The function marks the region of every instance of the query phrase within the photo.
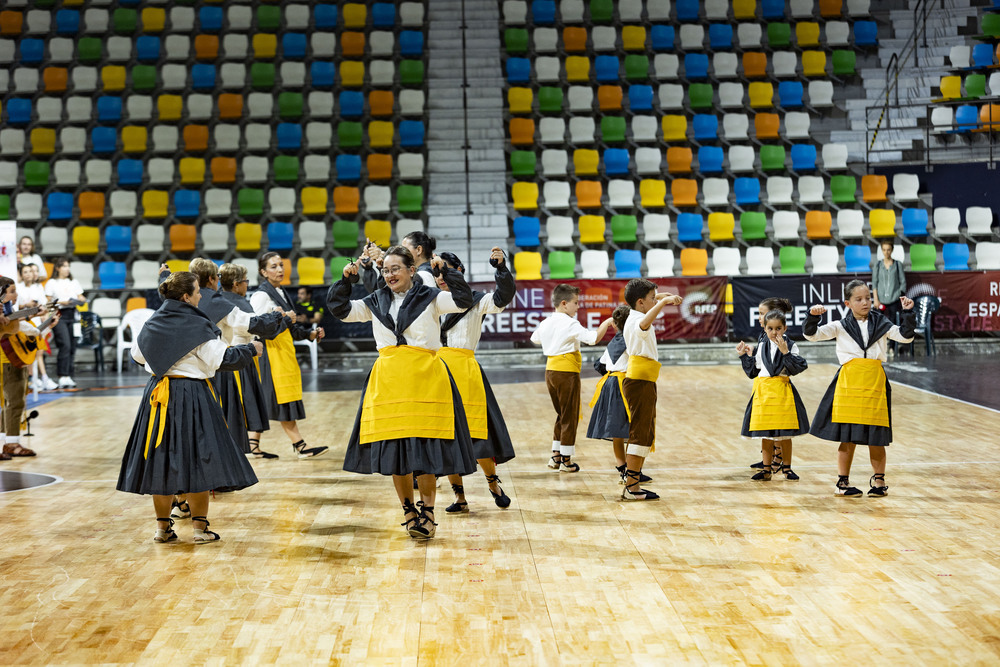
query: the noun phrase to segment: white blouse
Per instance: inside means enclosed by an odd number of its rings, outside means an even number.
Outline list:
[[[623,328],[623,335],[625,339],[627,352],[631,356],[641,356],[654,360],[658,360],[658,353],[655,330],[652,323],[647,330],[642,330],[639,326],[645,314],[633,309],[629,315]]]
[[[452,328],[447,331],[447,341],[449,347],[470,350],[476,350],[480,341],[482,332],[482,319],[485,314],[496,314],[504,311],[505,307],[498,307],[494,301],[494,292],[489,292]]]
[[[84,292],[79,282],[75,279],[62,279],[54,278],[49,280],[45,285],[45,295],[51,297],[55,297],[58,302],[63,302],[79,298]]]
[[[440,324],[439,319],[442,315],[464,311],[466,309],[456,305],[450,292],[440,291],[432,302],[413,322],[403,333],[407,345],[432,350],[440,349]],[[371,321],[373,325],[373,333],[377,349],[394,346],[398,343],[395,334],[374,317],[368,306],[361,300],[350,300],[351,312],[341,320],[347,322],[364,322]],[[394,294],[389,313],[395,322],[400,306],[407,293]]]
[[[599,361],[599,363],[605,366],[607,372],[623,372],[627,370],[629,355],[627,351],[623,352],[616,362],[613,363],[606,348]]]
[[[905,338],[900,332],[899,326],[895,325],[880,339],[866,351],[861,348],[847,332],[840,320],[836,320],[819,327],[815,335],[805,335],[806,339],[813,342],[832,339],[836,339],[836,351],[839,363],[842,365],[853,359],[860,358],[873,358],[883,362],[887,361],[888,339],[903,343],[911,343],[914,338]],[[858,321],[863,341],[868,344],[867,320]]]
[[[284,304],[277,303],[267,294],[261,290],[257,290],[250,295],[249,302],[256,315],[262,315],[273,310],[276,307],[281,308],[283,311],[290,308]]]
[[[216,323],[222,334],[222,338],[229,346],[248,343],[252,341],[253,335],[249,333],[248,328],[252,315],[233,306],[233,309],[223,319]]]
[[[18,295],[17,308],[20,309],[32,302],[37,302],[37,305],[44,305],[48,300],[45,294],[45,289],[43,285],[39,283],[35,283],[29,286],[27,286],[22,283],[16,283],[16,290]]]
[[[543,355],[551,357],[579,351],[581,343],[593,346],[597,341],[596,331],[591,331],[587,329],[575,318],[561,312],[556,312],[541,322],[531,335],[530,341],[535,344],[541,344]]]
[[[47,279],[48,275],[42,258],[37,254],[25,255],[21,256],[20,263],[26,265],[30,264],[38,267],[38,277],[39,281],[43,281]]]
[[[755,361],[759,377],[771,377],[763,361],[763,357],[765,345],[762,341],[757,348],[755,356]],[[801,356],[796,343],[790,340],[791,344],[789,348],[789,353],[797,356]],[[772,362],[779,352],[778,346],[770,342],[768,346],[771,351]],[[788,371],[782,367],[781,376],[788,376]]]
[[[213,378],[222,362],[228,346],[223,340],[217,338],[203,343],[184,356],[167,370],[166,375],[180,375],[195,379],[208,379]],[[132,345],[131,354],[134,360],[144,366],[146,371],[152,375],[156,374],[143,357],[138,345]]]

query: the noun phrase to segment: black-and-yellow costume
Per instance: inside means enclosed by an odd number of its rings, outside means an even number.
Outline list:
[[[618,332],[608,344],[605,352],[595,366],[602,375],[590,404],[592,412],[587,432],[587,438],[608,440],[617,439],[628,439],[630,422],[622,386],[624,382],[628,358],[623,332]]]
[[[302,398],[302,383],[301,370],[297,361],[294,346],[295,341],[308,339],[310,333],[309,327],[285,318],[286,329],[265,343],[265,352],[260,359],[260,373],[262,388],[268,404],[268,419],[286,422],[304,419],[306,415]],[[264,281],[251,298],[251,303],[257,315],[262,315],[277,306],[286,311],[293,311],[293,303],[283,291]],[[256,294],[266,295],[266,301]]]
[[[757,346],[750,355],[741,356],[742,367],[747,376],[754,381],[752,396],[746,408],[741,433],[745,438],[784,439],[806,434],[809,430],[809,418],[803,403],[790,378],[804,371],[808,365],[805,359],[799,355],[797,346],[785,336],[789,354],[783,354],[767,336],[763,336]]]

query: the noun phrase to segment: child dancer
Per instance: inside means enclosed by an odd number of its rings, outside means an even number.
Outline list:
[[[437,475],[472,474],[476,467],[470,435],[459,391],[446,365],[437,355],[441,334],[439,316],[464,311],[475,305],[471,288],[457,271],[451,271],[438,256],[431,260],[451,289],[448,293],[418,282],[412,254],[400,245],[387,250],[381,270],[387,284],[361,300],[350,300],[352,284],[358,282],[359,261],[346,265],[342,277],[330,288],[327,298],[329,310],[336,318],[351,322],[371,321],[379,355],[365,383],[361,402],[345,456],[344,470],[365,474],[390,475],[404,512],[404,526],[412,538],[427,539],[435,535],[434,508]],[[413,478],[416,474],[423,507],[418,511],[413,502]]]
[[[547,467],[563,472],[574,473],[580,470],[579,464],[572,462],[578,422],[580,418],[580,374],[582,363],[580,344],[593,345],[603,339],[612,321],[610,317],[604,320],[595,332],[586,329],[576,318],[579,307],[579,288],[566,284],[559,284],[553,289],[552,300],[555,312],[540,323],[531,336],[531,343],[542,345],[542,351],[548,358],[546,365],[546,383],[556,414],[552,447],[552,455]]]
[[[154,541],[162,543],[178,540],[170,514],[174,494],[187,497],[193,517],[195,544],[215,542],[221,537],[208,529],[209,491],[241,490],[258,482],[253,470],[232,439],[211,381],[217,370],[237,370],[250,363],[263,349],[261,343],[229,347],[221,340],[219,331],[198,307],[201,296],[197,277],[188,271],[170,275],[158,288],[164,302],[144,325],[131,350],[132,357],[152,375],[144,393],[123,458],[117,489],[126,492],[152,495],[157,525]]]
[[[749,438],[761,438],[764,469],[752,476],[752,480],[767,481],[771,479],[773,467],[772,454],[779,447],[784,461],[779,468],[788,480],[796,481],[800,477],[791,469],[792,437],[805,434],[809,429],[808,417],[804,406],[789,377],[806,370],[807,361],[799,355],[797,346],[786,337],[787,326],[784,313],[773,309],[764,316],[764,336],[755,349],[741,341],[736,348],[745,373],[754,380],[753,393],[745,412],[741,434]]]
[[[595,364],[595,369],[603,375],[596,388],[589,407],[593,408],[587,434],[587,438],[611,440],[618,473],[624,484],[626,466],[625,442],[629,434],[629,417],[621,386],[624,381],[629,359],[622,330],[630,312],[628,305],[620,305],[612,313],[612,325],[616,332],[600,359]],[[642,482],[652,481],[649,477],[643,476]]]
[[[764,316],[769,312],[775,310],[783,312],[786,316],[786,324],[787,322],[787,316],[792,314],[793,310],[792,302],[787,299],[776,297],[768,297],[761,301],[758,307],[758,318],[759,324],[762,330],[758,337],[758,346],[766,337],[764,330]],[[772,473],[779,471],[783,461],[781,447],[776,443],[772,449],[771,469]],[[751,465],[750,469],[764,469],[762,449],[762,460]]]
[[[501,481],[496,472],[496,464],[507,462],[516,456],[501,411],[485,374],[473,355],[481,337],[482,323],[485,314],[502,312],[515,295],[515,281],[506,264],[503,252],[498,246],[491,250],[490,262],[496,266],[495,276],[496,290],[489,293],[473,292],[475,303],[471,309],[445,316],[442,321],[441,332],[442,347],[438,350],[438,355],[447,365],[460,392],[477,462],[484,473],[496,505],[501,508],[508,508],[511,501],[500,486]],[[461,475],[453,474],[448,476],[457,499],[444,510],[449,513],[469,512]],[[441,257],[450,269],[463,274],[464,269],[459,258],[451,252],[442,252]],[[447,292],[451,289],[442,276],[437,275],[436,280],[439,289]]]
[[[657,394],[656,382],[659,374],[660,366],[653,322],[665,305],[678,305],[683,302],[680,296],[667,293],[657,293],[657,287],[653,282],[643,279],[632,279],[625,287],[626,300],[631,310],[623,328],[623,333],[629,358],[625,379],[622,386],[625,402],[629,410],[630,424],[628,442],[626,449],[626,483],[622,493],[622,499],[639,501],[659,499],[659,494],[640,488],[642,464],[652,449],[655,439],[655,417]]]
[[[892,440],[891,419],[891,390],[883,369],[889,339],[903,343],[911,343],[914,333],[913,301],[905,296],[900,297],[902,312],[900,325],[894,325],[878,311],[873,311],[871,292],[863,280],[852,280],[844,288],[845,303],[851,310],[843,319],[818,326],[820,317],[827,311],[821,304],[811,307],[803,329],[806,340],[814,341],[836,339],[836,351],[841,366],[820,403],[809,432],[822,439],[839,442],[837,495],[859,498],[864,492],[849,485],[849,475],[856,444],[867,445],[874,473],[870,480],[869,497],[885,497],[889,491],[885,481],[886,449]]]

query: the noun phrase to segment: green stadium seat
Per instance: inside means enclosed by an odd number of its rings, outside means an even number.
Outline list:
[[[532,151],[512,151],[510,158],[510,162],[512,175],[516,177],[533,177],[536,172],[537,155]]]
[[[852,76],[855,74],[856,54],[853,50],[845,50],[835,50],[832,57],[833,67],[833,76],[844,77]]]
[[[523,54],[527,52],[529,39],[528,30],[521,28],[506,28],[504,35],[504,41],[507,54]]]
[[[257,29],[269,32],[275,32],[280,28],[282,11],[280,6],[276,5],[260,5],[257,10]]]
[[[304,102],[302,93],[285,91],[279,94],[278,101],[279,117],[284,120],[293,120],[301,118],[303,114]]]
[[[590,19],[592,23],[609,23],[613,21],[614,4],[613,0],[590,0]]]
[[[343,275],[343,271],[346,266],[351,263],[351,257],[346,257],[339,256],[335,257],[331,257],[329,262],[331,275],[331,280],[339,280]]]
[[[404,86],[422,86],[424,79],[424,61],[407,59],[400,61],[398,72],[400,83]]]
[[[561,114],[563,109],[563,93],[562,89],[554,87],[541,87],[538,92],[539,109],[542,113]]]
[[[24,167],[24,185],[28,187],[44,187],[49,185],[50,170],[50,166],[47,162],[35,161],[27,161]]]
[[[649,75],[649,59],[646,55],[636,54],[630,54],[625,57],[625,76],[627,80],[631,82],[647,80]]]
[[[701,109],[711,109],[713,102],[714,90],[712,84],[706,83],[691,83],[688,88],[689,103],[692,109],[700,110]]]
[[[805,274],[806,252],[805,248],[796,246],[782,246],[779,251],[780,274]]]
[[[856,196],[857,184],[855,176],[847,175],[834,175],[831,180],[831,197],[833,203],[852,203],[856,202]]]
[[[791,45],[791,25],[787,23],[767,23],[767,30],[768,46],[773,49],[776,48],[785,48]]]
[[[548,254],[549,279],[556,280],[563,280],[575,278],[576,255],[572,252],[564,251],[553,251]]]
[[[333,240],[334,238],[333,247],[336,249],[354,249],[358,247],[358,240],[360,231],[358,222],[346,220],[335,220],[332,226]]]
[[[743,240],[763,240],[767,238],[766,229],[767,221],[765,212],[751,211],[745,211],[741,213],[740,221],[741,235]]]
[[[615,215],[611,217],[612,243],[631,243],[637,241],[637,232],[638,224],[637,217],[633,215]]]
[[[2,194],[0,197],[0,219],[5,220],[10,219],[10,195],[6,194]]]
[[[152,65],[137,65],[131,69],[132,87],[134,91],[147,92],[155,89],[157,85],[157,67]]]
[[[135,9],[123,8],[116,8],[112,15],[112,26],[115,33],[122,34],[131,34],[135,32],[138,24],[138,14]]]
[[[261,189],[254,189],[246,188],[238,191],[237,198],[239,216],[258,216],[263,215],[264,205],[264,191]]]
[[[258,90],[269,90],[273,88],[275,84],[275,67],[273,63],[255,62],[251,64],[250,73],[251,87]]]
[[[77,44],[77,59],[82,63],[95,63],[101,60],[103,53],[103,43],[101,39],[96,37],[84,37],[79,40]]]
[[[423,199],[424,195],[422,186],[416,185],[399,185],[396,191],[397,203],[397,208],[399,212],[419,212],[423,210]]]
[[[764,145],[760,149],[761,169],[764,171],[785,171],[785,146]]]
[[[277,182],[295,182],[299,179],[300,164],[298,156],[279,155],[275,157],[273,165],[274,177]]]
[[[607,116],[601,118],[601,139],[606,143],[619,143],[626,141],[626,118]]]
[[[936,266],[937,252],[934,244],[912,244],[910,247],[910,271],[927,272],[931,272],[936,271]]]
[[[363,128],[361,123],[357,122],[342,122],[337,125],[338,144],[340,148],[348,148],[359,147],[362,145],[363,133]]]

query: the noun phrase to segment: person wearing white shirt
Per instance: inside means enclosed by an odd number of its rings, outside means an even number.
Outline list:
[[[907,344],[913,340],[915,319],[912,300],[905,296],[900,297],[901,324],[896,325],[878,311],[872,311],[872,294],[864,280],[851,280],[844,288],[845,305],[851,310],[844,318],[819,326],[820,317],[827,312],[823,305],[813,305],[803,326],[804,337],[809,341],[836,340],[836,352],[841,366],[820,403],[809,432],[822,439],[839,442],[837,496],[860,497],[864,492],[849,485],[849,475],[856,444],[868,445],[873,472],[868,493],[869,497],[885,497],[889,488],[885,482],[886,448],[892,441],[891,416],[891,388],[881,365],[886,361],[888,339]]]
[[[622,331],[631,309],[626,305],[620,305],[612,313],[613,326],[616,332],[603,354],[595,364],[595,369],[602,374],[590,403],[592,413],[587,432],[587,438],[611,440],[616,467],[623,484],[626,467],[625,452],[625,442],[629,434],[629,414],[623,396],[622,388],[629,357]],[[650,481],[648,477],[642,481]]]
[[[54,263],[53,276],[45,285],[45,295],[51,299],[54,298],[60,311],[60,321],[53,331],[57,349],[57,373],[59,377],[58,388],[70,388],[76,386],[73,376],[76,340],[72,330],[77,306],[87,301],[80,283],[71,277],[69,258],[60,258]]]
[[[36,253],[34,243],[32,238],[28,236],[24,236],[19,240],[18,247],[18,260],[20,264],[29,264],[38,267],[38,281],[45,281],[48,277],[44,262],[40,256]]]
[[[18,297],[17,309],[40,306],[47,302],[44,286],[38,281],[38,267],[33,264],[20,264],[19,269],[21,282],[16,285]],[[39,348],[35,358],[36,363],[31,366],[32,377],[30,381],[31,387],[41,391],[55,390],[59,386],[47,376],[43,351]],[[44,331],[42,335],[48,335]]]
[[[609,317],[601,323],[596,331],[587,330],[576,318],[579,307],[579,287],[562,283],[553,288],[552,299],[555,312],[538,324],[530,338],[531,342],[542,347],[543,354],[548,357],[545,372],[546,384],[556,415],[553,433],[552,452],[548,468],[562,472],[573,473],[579,472],[580,466],[572,460],[580,415],[580,372],[582,364],[580,344],[594,345],[605,337],[612,321]]]

